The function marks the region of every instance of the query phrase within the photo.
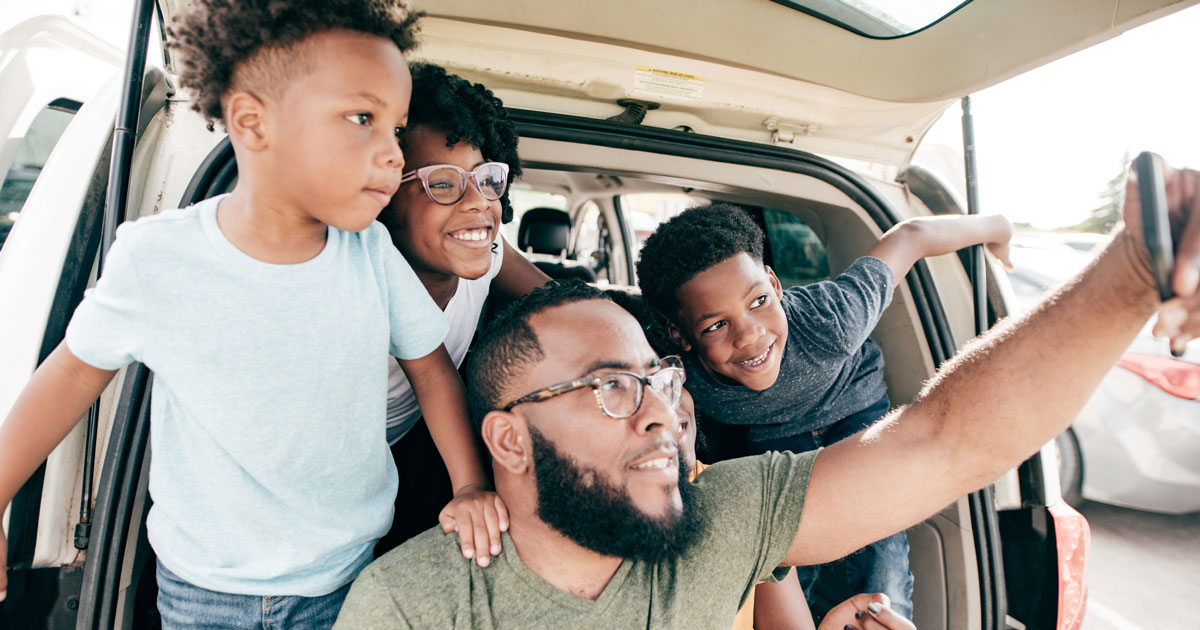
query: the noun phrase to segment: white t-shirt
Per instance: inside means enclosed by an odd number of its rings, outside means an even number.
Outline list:
[[[386,371],[381,367],[389,354],[416,359],[437,349],[447,330],[446,320],[379,222],[356,234],[328,227],[325,247],[315,258],[298,264],[274,265],[247,256],[225,238],[215,219],[220,197],[120,226],[103,275],[76,310],[66,333],[67,346],[79,360],[110,371],[139,360],[155,372],[151,405],[149,490],[154,502],[146,522],[151,545],[166,568],[193,584],[214,591],[252,595],[325,595],[347,583],[371,560],[374,544],[391,524],[398,475],[379,426],[385,411]]]
[[[491,267],[485,275],[473,280],[460,279],[455,293],[443,310],[449,323],[449,332],[445,338],[444,344],[455,366],[460,366],[476,331],[492,281],[500,271],[504,253],[504,241],[499,230],[493,243]],[[416,397],[407,378],[395,359],[389,358],[388,400],[387,411],[387,437],[389,444],[394,444],[406,434],[421,416]]]

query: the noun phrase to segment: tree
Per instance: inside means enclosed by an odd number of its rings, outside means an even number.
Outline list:
[[[1108,234],[1121,219],[1125,184],[1128,172],[1129,156],[1127,151],[1122,160],[1122,166],[1118,173],[1108,181],[1105,189],[1100,196],[1102,204],[1092,210],[1089,217],[1076,225],[1068,227],[1067,231],[1086,232]]]

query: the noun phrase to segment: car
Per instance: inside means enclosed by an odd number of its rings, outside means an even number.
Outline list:
[[[1149,321],[1070,426],[1057,440],[1062,493],[1070,504],[1087,499],[1129,508],[1172,514],[1200,512],[1200,341],[1189,342],[1182,357],[1172,356],[1166,340],[1153,338]],[[1016,268],[1009,276],[1019,309],[1028,309],[1048,290],[1056,287],[1088,263],[1098,240],[1060,234],[1015,238],[1011,256]]]
[[[1069,10],[1042,1],[888,3],[888,11],[870,2],[740,0],[699,5],[688,0],[591,2],[443,0],[417,3],[427,11],[417,57],[488,85],[503,99],[519,129],[525,172],[513,200],[525,221],[550,221],[566,228],[566,242],[522,238],[521,222],[508,238],[546,268],[593,277],[596,284],[634,287],[639,238],[682,206],[716,200],[738,204],[762,224],[767,235],[766,259],[788,286],[830,277],[868,249],[888,228],[907,217],[965,212],[955,175],[921,161],[920,139],[958,98],[1193,3],[1162,0],[1110,3],[1072,1]],[[145,68],[143,57],[155,6],[164,24],[187,4],[186,0],[138,0],[127,72],[89,70],[101,85],[86,97],[41,169],[0,256],[0,324],[6,347],[0,358],[0,418],[5,416],[35,367],[61,339],[68,319],[118,223],[197,201],[230,189],[237,176],[232,151],[223,133],[210,130],[175,83],[176,60],[169,50]],[[149,373],[143,365],[124,368],[97,405],[19,493],[8,511],[10,586],[0,617],[9,627],[144,628],[156,624],[154,555],[146,539]],[[916,623],[925,629],[1079,628],[1085,604],[1086,521],[1060,499],[1053,443],[1021,466],[909,529]],[[991,259],[979,268],[951,254],[918,263],[901,285],[874,334],[885,355],[890,400],[910,401],[939,365],[977,334],[976,312],[986,313],[984,325],[1010,313],[1011,301]],[[79,42],[59,41],[51,22],[41,22],[4,41],[0,65],[40,46],[89,53]],[[815,607],[841,600],[845,586],[830,582],[820,584]],[[20,107],[43,107],[52,101],[41,94]]]

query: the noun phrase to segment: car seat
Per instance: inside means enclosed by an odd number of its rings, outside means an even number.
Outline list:
[[[518,249],[529,257],[532,263],[553,279],[578,279],[587,282],[596,282],[595,272],[583,263],[566,258],[571,226],[569,215],[565,211],[548,207],[531,208],[522,215],[518,229]]]

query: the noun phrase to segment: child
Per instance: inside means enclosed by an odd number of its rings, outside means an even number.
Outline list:
[[[750,217],[734,206],[715,204],[691,209],[660,226],[645,242],[637,269],[645,299],[670,319],[672,331],[684,349],[690,389],[698,410],[722,423],[748,425],[748,449],[755,453],[776,450],[806,451],[836,442],[871,425],[888,411],[881,350],[868,336],[891,299],[893,287],[919,258],[949,253],[982,242],[1006,264],[1011,225],[1001,216],[947,217],[908,219],[889,230],[878,243],[834,280],[783,290],[772,269],[762,263],[763,233]],[[908,541],[902,532],[872,545],[845,560],[852,592],[886,592],[897,610],[911,618],[912,579],[907,560]],[[797,570],[809,600],[818,574],[817,567],[802,567]]]
[[[99,282],[78,307],[64,341],[37,370],[0,429],[0,508],[5,507],[21,484],[78,420],[121,367],[139,360],[155,371],[152,405],[149,538],[158,558],[159,607],[164,627],[330,627],[351,582],[391,522],[397,475],[384,438],[387,353],[399,357],[447,460],[456,493],[446,512],[461,528],[465,556],[481,541],[476,522],[503,528],[472,439],[461,382],[442,344],[448,324],[375,218],[399,185],[405,161],[396,140],[407,119],[410,80],[403,52],[413,47],[416,15],[398,0],[349,0],[301,3],[200,1],[171,28],[172,44],[184,56],[180,83],[191,91],[197,111],[227,128],[240,175],[233,193],[122,226]]]
[[[731,630],[773,630],[777,629],[814,630],[815,623],[805,597],[795,577],[790,575],[779,583],[761,583],[752,591],[735,618]],[[868,615],[877,625],[871,626],[891,630],[911,630],[916,627],[891,609],[889,599],[884,594],[861,594],[851,597],[829,611],[821,621],[820,629],[842,630],[846,628],[858,628]],[[651,347],[661,356],[676,354],[679,350],[667,329],[668,322],[640,296],[617,289],[609,289],[604,292],[638,320]],[[705,439],[699,431],[693,398],[685,387],[677,411],[679,421],[677,439],[681,464],[692,481],[709,466],[697,460],[697,448]]]
[[[444,344],[455,366],[462,364],[489,295],[514,300],[550,279],[504,241],[499,228],[513,217],[507,186],[521,173],[517,150],[518,136],[500,101],[481,84],[473,84],[432,64],[411,64],[412,86],[408,123],[400,143],[406,159],[404,182],[378,220],[387,227],[392,240],[451,324]],[[407,376],[393,363],[389,379],[387,434],[401,477],[396,519],[390,531],[376,546],[377,556],[433,525],[451,490],[445,469],[431,447],[430,437]]]

